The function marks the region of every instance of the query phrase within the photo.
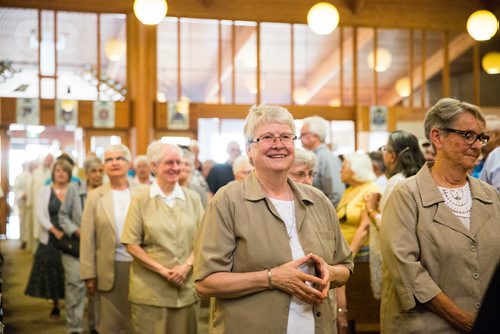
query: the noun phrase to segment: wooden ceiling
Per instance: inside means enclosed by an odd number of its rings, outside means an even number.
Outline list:
[[[490,9],[499,17],[500,0],[413,0],[330,0],[338,9],[341,17],[340,24],[347,26],[359,26],[385,28],[410,28],[443,29],[465,31],[465,27],[468,16],[477,9]],[[307,11],[319,0],[172,0],[168,0],[168,16],[252,21],[261,22],[306,23]],[[133,0],[88,0],[84,1],[64,0],[0,0],[0,6],[9,7],[36,8],[72,11],[131,13],[133,6]]]

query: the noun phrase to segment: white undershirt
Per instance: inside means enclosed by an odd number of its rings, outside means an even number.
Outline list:
[[[128,187],[127,189],[123,190],[112,190],[113,196],[114,215],[115,225],[116,239],[115,248],[116,246],[115,259],[117,261],[122,261],[127,262],[132,261],[132,257],[130,255],[126,250],[125,246],[120,243],[120,238],[122,233],[131,199],[130,191]]]
[[[288,334],[296,333],[305,334],[314,334],[315,328],[313,309],[312,305],[303,302],[294,296],[292,296],[289,312],[287,330]],[[287,233],[291,236],[290,241],[290,246],[293,260],[306,256],[300,244],[295,221],[295,215],[293,202],[274,199],[271,198],[271,201],[277,210],[280,216],[283,220],[287,229]],[[314,274],[312,268],[306,264],[298,268],[306,274]]]

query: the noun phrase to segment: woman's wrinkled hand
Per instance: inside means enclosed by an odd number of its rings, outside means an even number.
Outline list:
[[[377,192],[371,192],[364,195],[363,198],[366,204],[366,209],[369,210],[378,210],[379,204],[381,198],[381,194]]]
[[[170,283],[178,287],[184,284],[185,281],[191,269],[192,268],[188,265],[184,263],[185,264],[178,265],[171,269],[168,275],[168,279]]]
[[[277,288],[294,296],[305,303],[312,304],[322,303],[327,298],[327,294],[313,287],[313,285],[324,286],[324,281],[320,278],[306,274],[299,269],[300,266],[307,264],[311,261],[311,253],[301,258],[271,269],[272,283],[273,288]]]
[[[330,288],[330,281],[333,279],[330,276],[329,266],[328,265],[324,259],[314,254],[310,254],[311,260],[314,264],[316,269],[316,273],[320,276],[321,282],[316,288],[322,292],[323,294],[328,295],[328,292]]]
[[[48,231],[54,235],[56,239],[60,240],[64,235],[64,232],[61,231],[54,227],[53,227]]]

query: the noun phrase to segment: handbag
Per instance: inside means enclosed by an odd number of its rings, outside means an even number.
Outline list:
[[[55,244],[58,249],[65,253],[73,256],[77,258],[79,257],[79,248],[80,240],[77,238],[73,236],[69,236],[65,233],[61,239],[59,239],[55,238],[56,242]]]

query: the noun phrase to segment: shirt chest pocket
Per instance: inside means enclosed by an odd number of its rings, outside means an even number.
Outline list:
[[[329,230],[329,231],[315,231],[316,241],[316,246],[314,247],[315,253],[323,258],[328,264],[332,264],[334,256],[335,250],[335,240],[336,240],[334,231]]]

